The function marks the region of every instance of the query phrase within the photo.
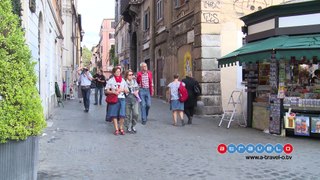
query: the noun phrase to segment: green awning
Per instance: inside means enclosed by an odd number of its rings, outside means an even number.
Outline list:
[[[306,57],[306,59],[311,59],[315,56],[320,57],[320,34],[315,34],[311,35],[289,36],[283,36],[273,37],[263,40],[249,43],[219,59],[218,58],[219,67],[224,66],[235,63],[239,61],[240,64],[244,62],[253,62],[262,61],[270,59],[272,52],[275,52],[276,59],[291,59],[292,56],[296,57],[297,60],[303,58],[301,57]]]

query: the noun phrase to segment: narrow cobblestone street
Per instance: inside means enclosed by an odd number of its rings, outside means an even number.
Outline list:
[[[318,164],[320,157],[318,140],[302,138],[290,138],[271,135],[249,128],[244,128],[234,125],[229,129],[217,126],[219,118],[199,117],[194,118],[194,124],[175,127],[171,125],[171,115],[168,104],[161,100],[153,99],[150,117],[148,122],[144,127],[140,122],[137,126],[138,134],[127,134],[123,136],[114,136],[112,124],[104,121],[105,111],[105,103],[101,106],[93,106],[93,96],[89,113],[83,113],[83,104],[74,99],[64,102],[64,107],[56,108],[53,116],[48,121],[48,126],[40,140],[40,150],[38,180],[51,179],[115,180],[121,179],[140,180],[201,179],[294,179],[319,179],[320,175]],[[231,143],[241,144],[274,144],[278,143],[282,144],[291,143],[294,149],[291,160],[249,160],[245,158],[246,154],[219,154],[216,147],[221,143],[227,144]]]

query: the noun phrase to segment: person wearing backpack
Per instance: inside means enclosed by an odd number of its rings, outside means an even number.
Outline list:
[[[182,102],[179,100],[180,96],[179,90],[180,86],[185,86],[184,83],[178,80],[180,75],[176,74],[174,76],[174,81],[172,82],[168,85],[169,89],[168,94],[168,100],[170,103],[170,110],[172,110],[173,120],[173,125],[176,126],[177,126],[177,114],[179,114],[182,126],[184,126],[185,125],[184,120],[184,113],[183,115],[184,107],[184,102]]]
[[[190,75],[188,76],[181,81],[185,83],[187,91],[188,91],[188,97],[187,101],[184,102],[184,112],[188,118],[188,124],[192,124],[192,121],[194,113],[194,109],[197,105],[197,98],[200,94],[201,96],[201,88],[198,82]]]

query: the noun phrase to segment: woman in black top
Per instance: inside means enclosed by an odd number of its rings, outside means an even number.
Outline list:
[[[188,91],[188,98],[186,102],[184,104],[184,113],[187,115],[188,119],[188,124],[192,124],[193,115],[194,113],[194,109],[197,105],[197,96],[201,95],[198,93],[200,92],[195,92],[195,87],[197,87],[201,91],[199,84],[195,79],[190,76],[186,76],[186,78],[181,81],[186,84],[186,88]]]

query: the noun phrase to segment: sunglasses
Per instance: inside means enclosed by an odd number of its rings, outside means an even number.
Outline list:
[[[128,76],[133,76],[133,74],[128,74]]]

